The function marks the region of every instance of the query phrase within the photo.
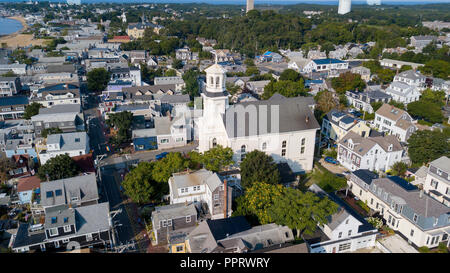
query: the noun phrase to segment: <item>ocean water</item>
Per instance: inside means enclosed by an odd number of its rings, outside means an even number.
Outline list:
[[[21,22],[13,19],[0,17],[0,35],[7,35],[18,31],[22,29],[23,26],[22,26]]]

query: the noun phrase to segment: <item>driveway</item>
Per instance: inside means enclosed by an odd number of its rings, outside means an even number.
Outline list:
[[[419,253],[417,250],[399,235],[395,233],[395,235],[385,237],[379,240],[378,243],[382,245],[381,249],[385,248],[386,249],[382,252],[393,253]]]
[[[319,161],[320,164],[329,171],[335,174],[342,174],[342,172],[347,171],[348,171],[348,169],[340,165],[337,165],[329,163],[324,160],[324,158],[321,158]]]

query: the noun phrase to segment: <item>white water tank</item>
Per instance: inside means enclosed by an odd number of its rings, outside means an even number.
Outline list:
[[[351,0],[339,0],[339,3],[338,14],[346,14],[350,12],[351,10]]]

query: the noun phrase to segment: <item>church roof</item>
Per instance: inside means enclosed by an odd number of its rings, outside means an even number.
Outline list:
[[[282,133],[300,131],[304,130],[319,129],[320,127],[310,107],[311,103],[311,98],[307,97],[297,97],[287,98],[277,93],[268,100],[244,102],[232,105],[228,108],[223,118],[227,133],[230,138],[257,135],[262,135],[270,133]],[[272,107],[279,107],[279,117],[272,116],[276,108]],[[256,117],[249,117],[249,112],[256,112]],[[277,123],[271,124],[273,117]],[[255,130],[250,130],[252,126],[256,126]],[[255,111],[251,110],[251,107],[255,107]]]

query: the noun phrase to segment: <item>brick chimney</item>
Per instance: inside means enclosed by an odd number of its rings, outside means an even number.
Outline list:
[[[227,218],[228,206],[228,195],[227,180],[224,180],[224,186],[223,184],[224,190],[224,203],[223,201],[224,207],[223,206],[224,213],[224,218]]]

